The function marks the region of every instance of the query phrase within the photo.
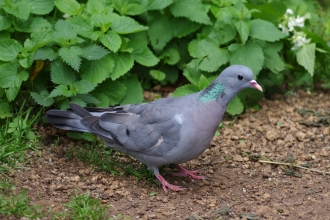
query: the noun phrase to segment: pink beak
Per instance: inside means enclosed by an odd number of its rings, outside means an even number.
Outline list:
[[[263,90],[261,86],[254,80],[251,80],[250,83],[254,88],[259,90],[259,91],[263,92]]]

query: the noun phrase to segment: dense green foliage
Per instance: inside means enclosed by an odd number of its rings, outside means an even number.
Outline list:
[[[297,0],[260,2],[256,0],[243,1],[239,0],[89,0],[82,1],[71,0],[0,0],[0,118],[12,116],[9,104],[24,97],[33,97],[29,100],[42,106],[54,105],[63,109],[68,107],[68,102],[74,102],[84,106],[88,105],[103,106],[143,102],[142,90],[158,83],[164,85],[169,83],[174,84],[182,73],[190,83],[177,89],[174,95],[184,95],[205,88],[219,73],[225,67],[232,64],[242,64],[250,67],[261,85],[268,91],[272,91],[286,80],[294,86],[303,84],[312,85],[314,78],[323,81],[323,87],[329,87],[329,48],[326,37],[330,35],[330,20],[316,2]],[[252,104],[262,97],[260,93],[250,91],[249,97],[243,92],[233,100],[228,110],[232,115],[242,112],[247,99]],[[287,8],[292,9],[292,14],[288,13]]]

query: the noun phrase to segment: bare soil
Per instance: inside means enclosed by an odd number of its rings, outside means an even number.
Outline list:
[[[67,138],[63,132],[49,126],[38,127],[43,139],[39,154],[35,152],[29,151],[30,163],[26,166],[30,169],[23,169],[11,174],[15,185],[19,188],[27,189],[32,202],[47,208],[51,207],[54,212],[64,211],[63,203],[67,203],[71,195],[77,190],[83,193],[90,192],[93,197],[98,197],[108,208],[109,217],[119,215],[128,216],[132,219],[280,219],[330,219],[330,97],[328,92],[307,93],[303,91],[299,91],[289,96],[278,96],[271,100],[264,100],[260,102],[260,111],[255,111],[251,109],[241,115],[233,122],[233,118],[226,118],[219,136],[215,136],[209,148],[198,158],[183,164],[184,168],[200,170],[200,174],[206,176],[208,180],[192,181],[186,178],[172,176],[168,171],[164,175],[168,182],[188,188],[183,192],[176,192],[170,191],[166,195],[161,187],[155,184],[147,185],[144,180],[137,182],[134,175],[117,176],[107,172],[94,170],[91,165],[81,162],[76,158],[67,156],[66,152],[70,148],[78,147],[79,143]],[[260,161],[273,161],[285,163],[290,163],[323,172],[319,173],[294,167],[268,163]],[[122,161],[135,161],[129,157],[118,154]],[[52,145],[57,139],[60,134],[60,140],[56,146]]]

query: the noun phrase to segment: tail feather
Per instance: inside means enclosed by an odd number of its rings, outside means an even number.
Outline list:
[[[88,131],[85,126],[80,123],[82,122],[80,122],[82,118],[74,112],[70,111],[54,110],[51,110],[47,111],[46,116],[47,121],[54,125],[56,127],[61,129],[68,130],[83,132],[88,132]]]

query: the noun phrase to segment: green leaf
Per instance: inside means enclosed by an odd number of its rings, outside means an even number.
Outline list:
[[[132,47],[133,48],[132,55],[135,61],[142,65],[149,67],[154,66],[159,62],[159,60],[146,45],[142,45],[136,40],[132,40],[128,43],[128,47]]]
[[[177,37],[180,38],[188,35],[194,32],[198,29],[200,28],[201,24],[193,22],[186,18],[181,17],[179,18],[173,17],[170,21],[172,28],[173,33],[173,37]]]
[[[79,69],[81,62],[82,59],[81,58],[83,52],[81,48],[77,46],[72,46],[69,48],[63,47],[59,49],[58,53],[61,58],[74,69],[74,70],[79,71]]]
[[[165,73],[159,70],[150,70],[149,72],[151,76],[155,79],[159,81],[163,81],[165,79],[166,75]]]
[[[45,15],[49,13],[53,10],[54,6],[54,1],[52,0],[24,0],[28,3],[29,3],[31,9],[31,13],[34,14],[41,15]]]
[[[170,6],[171,11],[174,16],[177,17],[185,17],[192,21],[208,25],[212,24],[211,20],[210,19],[207,14],[209,9],[209,6],[205,5],[199,0],[193,0],[195,1],[187,0],[176,0],[175,3]]]
[[[29,74],[25,71],[17,72],[18,65],[17,62],[9,62],[4,64],[0,65],[0,87],[6,89],[5,92],[9,101],[10,101],[14,100],[21,86],[22,82],[27,80],[29,76]]]
[[[94,105],[99,103],[99,100],[90,94],[78,94],[75,96],[86,103],[93,104],[94,104]]]
[[[40,17],[34,17],[33,19],[32,17],[31,23],[29,27],[29,32],[35,32],[44,31],[46,29],[50,29],[48,30],[52,29],[52,27],[53,25],[45,19]]]
[[[71,97],[73,94],[73,92],[68,89],[68,86],[64,85],[59,85],[50,93],[49,97],[53,98],[54,97],[60,96]]]
[[[232,65],[237,64],[244,65],[250,67],[256,77],[262,68],[264,61],[264,57],[262,49],[258,43],[249,41],[244,45],[235,44],[231,44],[228,48],[228,49],[231,53],[230,54],[230,64]]]
[[[75,103],[81,106],[82,107],[86,107],[87,103],[81,99],[76,96],[74,96],[71,98],[71,102]]]
[[[283,44],[280,42],[277,42],[273,43],[266,43],[264,46],[263,50],[265,58],[264,63],[266,67],[270,69],[273,73],[277,73],[285,69],[285,64],[278,53],[282,48]]]
[[[81,94],[86,94],[92,91],[96,86],[96,84],[94,84],[88,81],[83,79],[83,80],[78,81],[73,83],[74,90],[78,93]]]
[[[83,62],[81,69],[82,74],[81,75],[82,79],[84,79],[95,84],[101,83],[103,81],[110,76],[110,74],[113,70],[114,65],[114,61],[112,55],[106,55],[106,56],[99,60],[95,60],[86,62]]]
[[[212,39],[216,39],[218,41],[219,45],[222,45],[227,43],[234,39],[237,33],[235,29],[231,24],[227,24],[221,21],[217,21],[214,25],[211,31],[208,36]]]
[[[0,117],[1,119],[9,117],[12,117],[13,115],[10,110],[9,103],[3,102],[1,102],[0,105]]]
[[[199,84],[199,80],[202,73],[197,67],[198,67],[198,63],[197,59],[193,59],[190,63],[188,63],[186,67],[183,70],[183,74],[189,81],[191,83],[197,87]]]
[[[100,102],[96,104],[96,107],[106,107],[110,106],[110,102],[108,97],[105,93],[101,92],[94,92],[93,94],[95,98]]]
[[[47,59],[51,61],[55,60],[57,57],[57,53],[55,53],[51,47],[44,47],[39,49],[38,49],[35,54],[33,59],[36,60],[47,60]]]
[[[111,79],[107,79],[107,80],[101,83],[96,89],[95,93],[92,94],[103,92],[108,98],[109,104],[105,105],[107,106],[118,105],[123,98],[125,97],[127,88],[126,89],[125,85],[117,81],[112,81]],[[97,94],[96,97],[98,97]]]
[[[70,85],[71,84],[76,80],[76,78],[71,68],[70,68],[65,64],[62,62],[58,60],[51,62],[51,81],[56,84]]]
[[[80,13],[80,9],[81,7],[79,3],[75,0],[55,0],[54,3],[59,10],[64,13],[71,15],[78,15]]]
[[[88,60],[98,60],[102,58],[108,54],[109,52],[105,49],[102,47],[95,44],[91,44],[82,48],[83,53],[80,55],[84,58]]]
[[[144,5],[140,4],[143,2],[139,1],[135,2],[131,0],[115,0],[115,7],[117,11],[119,11],[120,14],[125,15],[138,15],[144,13],[147,9]]]
[[[201,74],[199,82],[199,90],[202,90],[209,86],[210,83],[208,79],[202,74]]]
[[[186,84],[188,85],[184,85],[179,87],[173,92],[172,96],[175,97],[183,96],[195,93],[199,91],[199,90],[196,86],[191,84]]]
[[[10,18],[8,16],[4,16],[0,15],[0,31],[8,29],[11,25],[11,23],[12,23]]]
[[[143,100],[143,92],[142,87],[136,75],[130,75],[128,78],[124,79],[121,80],[121,82],[127,89],[126,95],[124,97],[121,101],[120,104],[123,105],[128,104],[132,104],[141,103]]]
[[[258,10],[258,12],[254,13],[253,12],[253,17],[256,18],[269,21],[275,24],[277,24],[278,23],[280,19],[282,19],[287,9],[287,5],[282,1],[275,1],[267,3],[267,2],[261,4],[255,5],[248,5],[248,7],[253,8]]]
[[[95,41],[99,36],[99,35],[95,30],[94,32],[94,27],[91,23],[90,19],[85,17],[79,16],[73,16],[68,19],[67,22],[72,25],[76,32],[80,35],[87,38],[91,39]]]
[[[168,19],[162,14],[158,12],[149,12],[148,15],[148,24],[149,26],[148,35],[150,39],[152,47],[157,51],[162,51],[165,46],[172,38],[172,30],[171,25]]]
[[[47,90],[42,90],[44,91],[39,92],[41,93],[31,92],[32,99],[33,98],[39,105],[47,107],[52,105],[54,103],[54,99],[50,97],[49,98],[49,94]]]
[[[114,52],[117,52],[120,47],[122,43],[122,41],[120,37],[116,32],[113,31],[109,31],[105,34],[101,35],[100,40],[102,44],[110,50]]]
[[[0,40],[0,60],[5,61],[12,61],[16,59],[18,54],[23,50],[23,48],[20,43],[15,40],[10,39],[6,39],[4,40]]]
[[[114,62],[114,67],[112,72],[110,75],[111,79],[114,80],[118,79],[119,77],[124,75],[126,73],[132,68],[134,64],[134,60],[132,54],[125,52],[123,53],[114,54],[112,55]]]
[[[241,101],[236,95],[229,103],[227,107],[226,112],[230,114],[231,115],[236,115],[241,114],[244,110],[244,106]]]
[[[55,40],[59,40],[63,39],[65,40],[69,40],[73,39],[77,37],[77,33],[73,25],[68,22],[64,20],[58,20],[55,25],[54,30],[54,32],[53,36]]]
[[[233,22],[233,24],[240,36],[240,38],[243,44],[247,41],[250,31],[251,21],[249,20],[244,20],[234,19]]]
[[[146,30],[148,29],[148,27],[141,25],[133,19],[129,17],[123,16],[119,16],[115,14],[112,14],[111,19],[112,17],[112,24],[111,29],[116,32],[120,34],[127,34],[134,33]]]
[[[16,2],[11,4],[7,4],[5,5],[7,6],[3,7],[4,11],[5,11],[9,14],[11,14],[18,18],[23,20],[27,20],[29,16],[31,9],[30,5],[27,2],[23,1],[18,1]]]
[[[148,10],[160,10],[165,8],[174,2],[172,1],[174,0],[149,0],[148,3]]]
[[[315,51],[316,47],[315,43],[311,43],[309,44],[305,44],[301,47],[298,49],[297,56],[297,62],[302,66],[309,72],[312,77],[314,73],[315,59]]]
[[[178,50],[174,48],[166,48],[160,56],[160,57],[164,62],[165,63],[170,64],[168,65],[173,65],[177,64],[180,60],[180,54]]]
[[[277,28],[276,29],[275,25],[267,21],[256,19],[257,20],[252,20],[250,32],[250,36],[251,36],[258,39],[272,42],[276,41],[286,36],[286,35]]]

